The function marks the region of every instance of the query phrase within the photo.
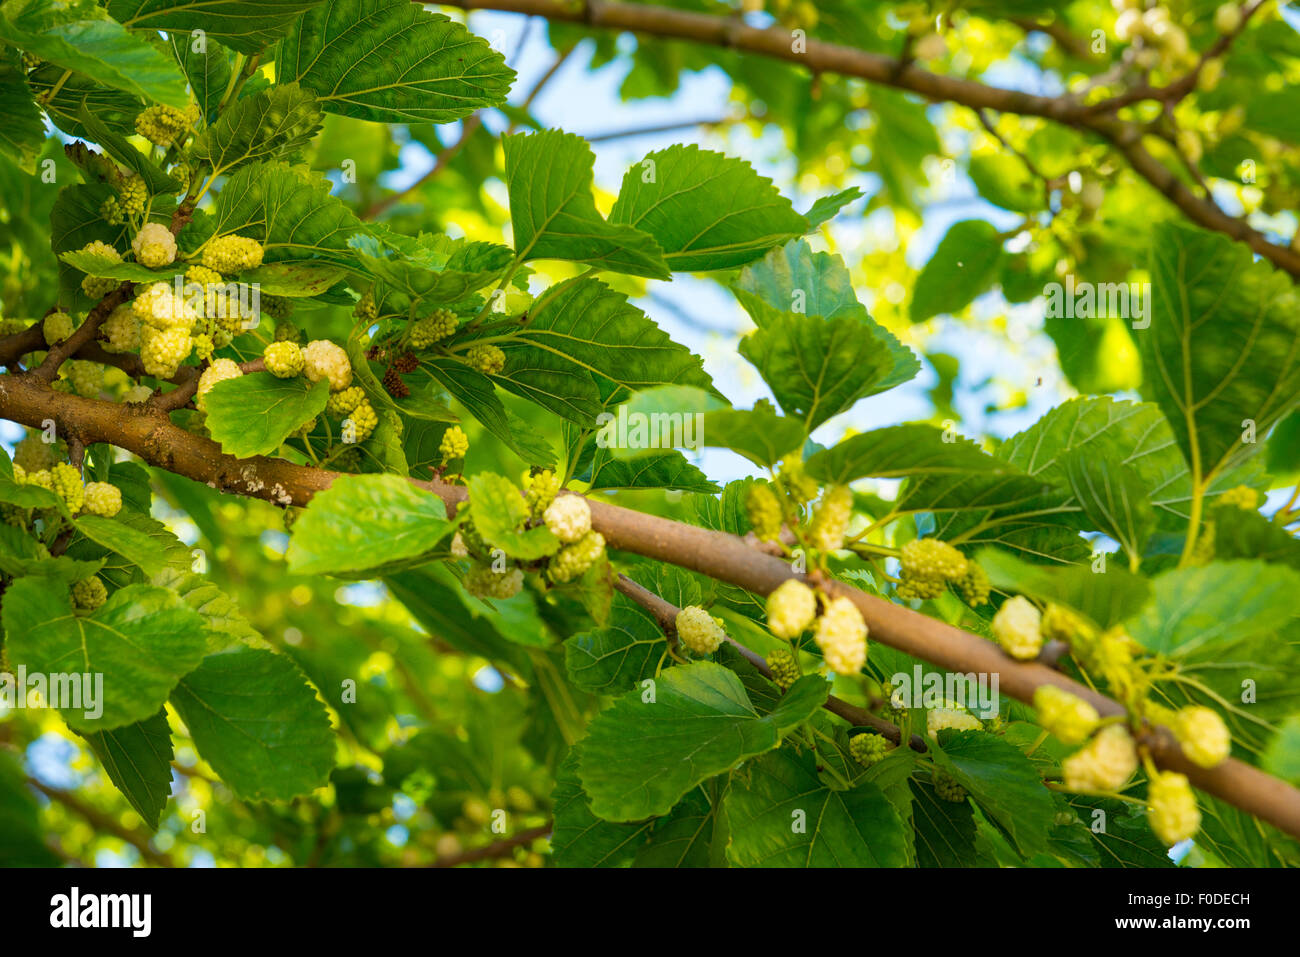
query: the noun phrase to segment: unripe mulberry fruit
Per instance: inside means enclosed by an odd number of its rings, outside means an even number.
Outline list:
[[[1223,720],[1217,712],[1205,706],[1188,706],[1177,710],[1171,727],[1184,753],[1193,763],[1205,768],[1211,768],[1221,763],[1229,757],[1231,750],[1231,736]]]
[[[1043,641],[1040,629],[1041,615],[1037,608],[1023,596],[1015,596],[1003,604],[998,610],[991,623],[992,630],[998,642],[1011,657],[1023,660],[1035,658],[1041,650]]]
[[[378,424],[378,417],[373,407],[368,400],[362,399],[343,423],[343,435],[344,441],[350,444],[362,443],[371,435]]]
[[[1234,33],[1240,27],[1242,16],[1238,4],[1234,2],[1226,2],[1217,8],[1214,15],[1214,23],[1215,31],[1222,35]]]
[[[858,609],[847,597],[837,597],[831,601],[817,621],[814,638],[828,667],[838,675],[856,675],[866,662],[868,629]]]
[[[483,344],[471,347],[467,354],[467,360],[474,369],[486,375],[492,375],[499,374],[504,369],[506,356],[501,349],[491,344]]]
[[[896,591],[900,598],[911,600],[930,600],[938,597],[944,592],[946,585],[942,579],[918,578],[903,578],[896,587]]]
[[[223,284],[224,280],[220,273],[207,267],[197,264],[191,264],[186,270],[184,274],[186,282],[202,286]]]
[[[779,539],[783,516],[781,506],[776,494],[769,485],[754,483],[747,492],[746,507],[749,520],[755,534],[760,540],[774,541]]]
[[[418,320],[412,325],[410,333],[410,346],[418,350],[427,348],[437,342],[450,336],[456,331],[458,324],[457,316],[449,310],[439,309],[429,316]]]
[[[120,511],[122,504],[121,490],[108,482],[92,482],[85,485],[83,508],[84,512],[109,518],[113,517]]]
[[[377,308],[374,296],[372,290],[367,290],[360,298],[354,307],[353,313],[355,317],[366,319],[373,319],[377,317]]]
[[[276,377],[283,379],[296,377],[304,371],[304,360],[302,351],[296,343],[288,341],[277,341],[268,345],[264,351],[263,357],[266,370]]]
[[[157,282],[149,285],[132,300],[131,307],[138,320],[158,330],[177,330],[189,335],[200,317],[192,305],[184,298],[176,297],[172,285],[165,282]]]
[[[99,207],[100,218],[111,225],[119,225],[123,223],[125,218],[124,211],[118,196],[110,196]]]
[[[132,250],[138,263],[150,268],[160,268],[174,262],[177,251],[175,237],[167,227],[159,223],[146,223],[141,228],[132,241]]]
[[[678,611],[675,621],[678,637],[684,646],[697,655],[707,655],[712,653],[725,642],[726,635],[718,620],[709,615],[704,608],[697,606],[689,606]]]
[[[557,583],[565,583],[582,575],[600,558],[605,549],[605,539],[599,532],[591,531],[577,542],[560,549],[550,560],[547,569],[549,577]]]
[[[852,492],[848,486],[838,485],[827,489],[816,509],[809,530],[810,542],[816,548],[828,551],[837,550],[843,547],[844,538],[852,515],[853,497]]]
[[[76,326],[71,316],[63,312],[56,312],[45,317],[43,324],[43,332],[45,341],[48,346],[53,346],[64,341],[72,335],[75,330]]]
[[[991,582],[986,572],[975,561],[969,560],[966,574],[952,582],[952,587],[966,604],[973,608],[977,608],[987,603],[991,590]]]
[[[932,708],[927,711],[927,732],[932,736],[937,735],[939,731],[950,729],[962,731],[969,730],[983,730],[983,723],[975,716],[966,711],[954,708]]]
[[[1153,832],[1167,845],[1172,845],[1194,836],[1200,827],[1201,817],[1193,791],[1186,776],[1177,772],[1160,771],[1148,783],[1148,820]]]
[[[523,481],[526,502],[533,517],[540,518],[555,499],[561,487],[560,479],[552,469],[546,469],[539,472],[525,475]]]
[[[268,294],[259,294],[259,312],[276,320],[276,331],[275,336],[277,340],[296,339],[297,331],[291,323],[285,322],[293,312],[295,307],[295,301],[287,297]],[[279,328],[283,325],[288,325],[287,334],[282,334]]]
[[[57,458],[55,444],[43,442],[40,432],[32,432],[16,444],[13,459],[14,463],[30,473],[48,469],[52,467]]]
[[[200,411],[206,411],[205,404],[206,394],[219,382],[240,377],[243,373],[233,360],[225,358],[218,358],[200,376],[196,392],[196,404]]]
[[[1065,786],[1070,790],[1110,792],[1121,788],[1138,767],[1138,758],[1134,742],[1127,729],[1121,725],[1113,724],[1104,727],[1080,750],[1061,762]]]
[[[1219,496],[1216,504],[1227,505],[1233,505],[1245,510],[1252,511],[1257,510],[1259,506],[1259,494],[1252,488],[1242,485],[1238,485]]]
[[[137,133],[153,144],[166,148],[183,139],[200,116],[197,106],[192,104],[184,110],[165,105],[151,106],[136,116],[134,125]]]
[[[261,243],[251,238],[231,234],[212,238],[203,249],[201,260],[203,265],[225,276],[256,268],[261,265],[264,251]]]
[[[84,488],[81,475],[77,468],[67,463],[56,463],[51,470],[51,477],[52,489],[64,502],[70,513],[75,514],[82,509],[84,502]]]
[[[819,487],[817,482],[805,473],[802,461],[793,456],[788,456],[782,461],[778,474],[782,486],[791,499],[799,506],[811,501],[816,497]]]
[[[28,471],[24,484],[40,487],[53,492],[54,489],[51,470],[46,469],[41,469],[33,471]]]
[[[871,767],[882,759],[889,749],[889,743],[883,735],[868,733],[855,735],[850,741],[849,746],[850,754],[856,762],[865,767]]]
[[[1040,725],[1065,744],[1076,745],[1085,741],[1097,727],[1100,717],[1095,708],[1087,702],[1068,692],[1053,685],[1045,684],[1035,689],[1033,696],[1033,706],[1037,711]]]
[[[788,579],[769,594],[766,603],[766,613],[769,630],[778,637],[788,640],[796,638],[812,625],[817,613],[816,597],[812,589],[797,579]]]
[[[563,543],[569,544],[581,539],[591,530],[591,513],[589,505],[582,497],[574,495],[558,496],[545,510],[543,518],[547,528]]]
[[[513,567],[500,573],[496,572],[490,564],[480,563],[472,566],[466,574],[464,581],[465,588],[471,595],[481,598],[506,600],[514,596],[521,590],[523,583],[523,573],[519,568]]]
[[[786,690],[803,675],[795,654],[790,649],[779,648],[769,653],[766,660],[771,674],[771,679],[782,691]]]
[[[967,797],[967,791],[950,775],[936,767],[932,772],[932,782],[936,795],[943,800],[952,803],[960,803],[965,801]]]
[[[336,417],[344,417],[351,413],[366,397],[363,389],[359,386],[352,386],[348,388],[330,395],[326,405],[326,413]]]
[[[107,591],[101,580],[97,576],[73,583],[71,591],[75,608],[84,611],[92,611],[104,604],[107,599]]]
[[[100,326],[98,336],[105,351],[112,353],[124,353],[138,350],[140,345],[140,320],[130,304],[124,303],[113,310]]]
[[[87,398],[95,398],[99,393],[103,385],[103,368],[94,362],[76,360],[68,364],[67,371],[67,377],[77,395]]]
[[[149,198],[148,188],[139,175],[132,174],[125,179],[119,191],[118,206],[123,217],[137,217],[143,214]]]
[[[89,298],[96,300],[100,299],[117,288],[119,280],[108,277],[99,277],[90,272],[83,279],[81,285],[84,294]],[[83,247],[80,252],[103,258],[116,263],[122,260],[121,254],[109,244],[96,240]]]
[[[440,441],[439,450],[441,461],[444,464],[456,459],[463,458],[467,453],[469,446],[469,440],[464,431],[458,426],[452,425],[445,431]]]
[[[1087,638],[1089,627],[1082,617],[1068,608],[1050,602],[1043,613],[1040,621],[1039,630],[1044,640],[1060,641],[1068,644],[1080,637]]]
[[[159,378],[170,378],[175,375],[181,364],[189,355],[192,348],[192,340],[190,335],[185,329],[177,328],[158,331],[152,329],[143,345],[140,353],[145,372]]]
[[[304,374],[313,383],[327,378],[331,392],[338,392],[347,388],[351,384],[353,373],[347,353],[343,348],[328,340],[312,340],[302,350],[302,357],[304,361]]]
[[[904,545],[901,551],[900,562],[903,577],[907,579],[936,579],[944,581],[953,581],[961,578],[968,572],[968,561],[958,550],[941,540],[931,538],[914,540]]]
[[[211,334],[205,333],[195,334],[192,341],[192,348],[194,356],[201,361],[209,359],[217,347]]]

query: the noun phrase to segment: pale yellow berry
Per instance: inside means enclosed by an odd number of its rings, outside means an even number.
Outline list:
[[[167,227],[159,223],[145,223],[132,241],[132,249],[138,263],[150,268],[160,268],[170,264],[175,260],[177,248],[174,236]]]
[[[467,454],[469,443],[468,437],[459,426],[451,426],[444,433],[441,439],[439,449],[442,463],[445,464],[455,459],[462,458]]]
[[[142,339],[141,360],[147,374],[161,378],[171,378],[176,374],[181,364],[189,355],[192,349],[193,341],[188,331],[182,328],[165,329],[160,331],[149,327],[149,332],[145,335],[142,326]]]
[[[718,622],[704,608],[697,606],[688,606],[679,611],[675,620],[677,634],[683,645],[695,654],[702,655],[712,654],[726,639],[725,632]]]
[[[107,591],[101,580],[97,576],[73,583],[71,591],[75,608],[84,611],[92,611],[103,605],[107,598]]]
[[[1034,690],[1033,705],[1038,712],[1039,724],[1065,744],[1076,745],[1086,740],[1097,727],[1100,717],[1095,708],[1089,703],[1062,689],[1050,684],[1043,684]]]
[[[767,625],[775,636],[789,640],[797,637],[812,625],[816,617],[817,605],[815,593],[807,585],[796,579],[788,579],[769,594],[766,603]]]
[[[858,673],[866,662],[868,629],[858,609],[847,597],[837,597],[831,601],[817,621],[814,638],[829,669],[840,675],[853,675]]]
[[[204,246],[201,259],[202,265],[225,276],[255,268],[261,265],[264,251],[261,243],[253,239],[236,235],[227,235],[213,238]]]
[[[302,373],[305,364],[301,349],[296,343],[288,341],[277,341],[268,345],[264,351],[264,362],[266,370],[278,378],[285,379],[294,377]]]
[[[140,320],[131,304],[124,303],[113,310],[101,325],[98,334],[105,351],[116,354],[139,350],[140,343]]]
[[[963,710],[954,708],[932,708],[927,711],[927,732],[932,736],[937,735],[939,731],[947,729],[964,730],[983,730],[983,724],[977,717]]]
[[[378,415],[368,400],[362,399],[354,408],[348,417],[343,423],[343,438],[346,443],[358,443],[363,442],[371,435],[378,424]]]
[[[85,485],[83,509],[86,513],[110,518],[114,516],[120,511],[122,504],[121,491],[114,485],[104,482],[92,482]]]
[[[1040,631],[1041,615],[1037,608],[1023,596],[1015,596],[1004,603],[993,618],[991,625],[995,638],[1010,657],[1022,660],[1035,659],[1041,650],[1043,639]]]
[[[218,358],[201,374],[196,392],[196,406],[202,411],[206,411],[205,402],[205,397],[218,382],[238,378],[243,374],[236,362],[227,358]]]
[[[55,312],[45,317],[43,324],[43,333],[46,345],[53,346],[64,341],[72,335],[75,330],[76,326],[71,316],[63,312]]]
[[[1153,832],[1166,844],[1171,845],[1193,837],[1199,829],[1201,820],[1194,793],[1186,776],[1175,772],[1160,771],[1148,783],[1148,820]]]
[[[61,462],[55,464],[50,471],[52,490],[62,498],[69,511],[74,514],[81,510],[84,500],[84,488],[82,478],[78,469],[70,464]]]
[[[346,389],[352,382],[353,373],[347,353],[343,348],[328,340],[313,340],[302,349],[303,371],[307,378],[314,383],[324,379],[328,380],[330,391],[337,392]]]
[[[547,572],[551,579],[558,583],[565,583],[580,576],[599,560],[605,549],[605,539],[599,532],[590,531],[579,541],[561,548],[550,560],[547,567]]]
[[[809,542],[816,548],[829,551],[837,550],[843,547],[844,538],[852,515],[853,499],[852,491],[847,485],[830,486],[825,492],[815,511],[809,530]]]
[[[1214,767],[1228,758],[1231,751],[1231,736],[1225,723],[1217,712],[1205,706],[1189,706],[1178,709],[1170,726],[1184,753],[1193,763],[1205,768]]]
[[[575,495],[564,495],[556,498],[545,510],[543,519],[548,529],[563,543],[573,543],[584,537],[591,530],[591,513],[589,505],[582,497]]]
[[[1071,790],[1086,791],[1112,792],[1122,787],[1138,767],[1138,758],[1134,742],[1127,729],[1121,725],[1113,724],[1104,727],[1081,749],[1061,762],[1065,786]]]
[[[344,417],[351,413],[361,401],[366,398],[364,390],[359,386],[350,386],[349,388],[330,394],[326,404],[326,412],[332,416]]]
[[[521,590],[523,583],[523,572],[515,566],[498,573],[490,564],[483,563],[472,566],[465,576],[464,582],[467,592],[476,597],[503,600],[511,598]]]

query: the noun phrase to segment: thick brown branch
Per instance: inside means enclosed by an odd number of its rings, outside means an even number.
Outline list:
[[[1042,96],[930,72],[906,60],[813,39],[795,45],[788,29],[750,27],[732,18],[648,5],[592,0],[580,5],[558,0],[443,0],[443,4],[468,10],[487,9],[525,14],[595,27],[667,37],[726,47],[786,61],[809,69],[814,75],[836,74],[909,91],[936,102],[949,102],[975,109],[1040,117],[1097,135],[1114,145],[1128,159],[1134,170],[1170,200],[1192,223],[1230,235],[1292,275],[1300,278],[1300,252],[1271,242],[1265,235],[1244,222],[1228,216],[1213,203],[1194,194],[1172,172],[1142,148],[1140,128],[1109,113],[1099,112],[1068,96]],[[1181,82],[1195,83],[1195,72]]]
[[[339,473],[259,456],[242,460],[223,453],[217,443],[182,430],[160,415],[147,410],[55,392],[30,374],[0,376],[0,416],[32,427],[49,417],[64,431],[75,431],[84,443],[107,442],[136,454],[145,461],[228,492],[261,498],[283,505],[303,505],[339,477]],[[1104,717],[1126,714],[1123,706],[1039,662],[1016,662],[984,638],[838,582],[828,582],[825,588],[854,602],[870,628],[871,638],[952,672],[997,675],[1002,693],[1030,703],[1035,689],[1043,684],[1054,684],[1092,703]],[[674,564],[765,596],[788,578],[799,577],[783,559],[758,552],[742,538],[591,500],[593,527],[602,533],[610,547]],[[1190,764],[1168,732],[1155,731],[1144,739],[1158,765],[1186,774],[1194,785],[1300,838],[1300,789],[1232,758],[1209,770]],[[414,483],[439,495],[452,513],[466,498],[465,488],[435,481]]]

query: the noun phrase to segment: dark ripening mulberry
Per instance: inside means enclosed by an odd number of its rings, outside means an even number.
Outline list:
[[[394,365],[387,368],[382,379],[382,383],[386,391],[392,396],[399,399],[407,397],[410,392],[409,388],[400,377],[397,367]]]
[[[415,371],[419,365],[419,361],[417,356],[412,352],[408,351],[393,360],[392,367],[400,373],[410,373]]]

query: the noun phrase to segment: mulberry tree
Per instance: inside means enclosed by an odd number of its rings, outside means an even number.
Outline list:
[[[0,466],[0,863],[88,862],[106,850],[134,863],[523,864],[530,866],[1127,866],[1300,864],[1300,488],[1300,254],[1295,210],[1300,36],[1273,2],[870,4],[849,0],[684,0],[670,4],[550,0],[303,0],[293,3],[28,0],[0,5],[0,306],[0,415],[9,425]],[[697,71],[728,81],[723,112],[647,128],[582,109],[588,138],[546,120],[547,84],[605,93],[580,64],[621,63],[623,99],[671,96]],[[655,143],[607,183],[608,144]],[[514,67],[546,61],[539,78],[522,83]]]

